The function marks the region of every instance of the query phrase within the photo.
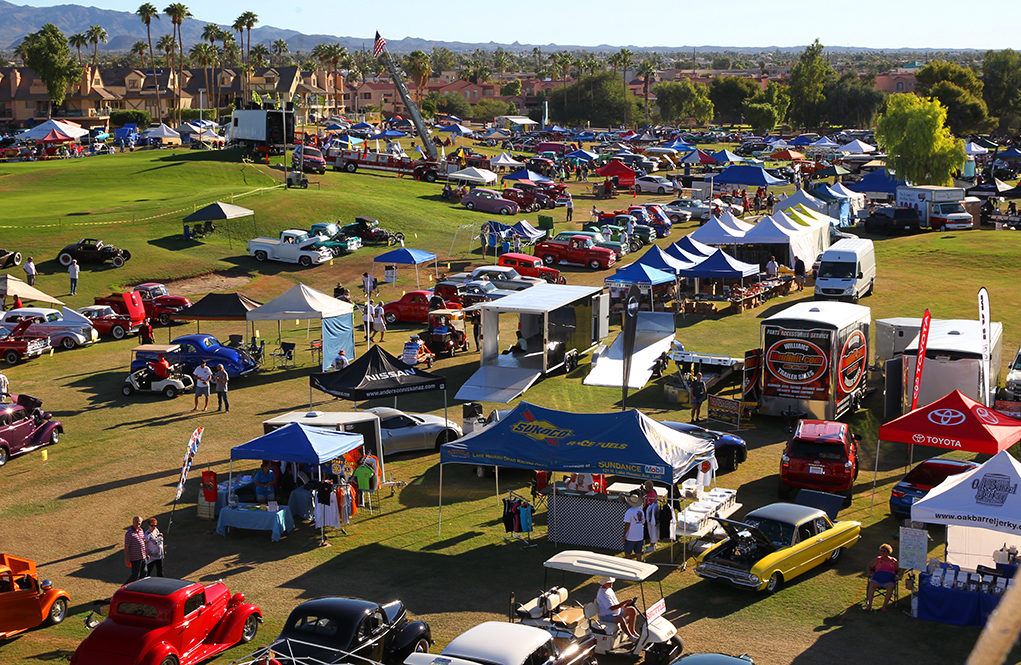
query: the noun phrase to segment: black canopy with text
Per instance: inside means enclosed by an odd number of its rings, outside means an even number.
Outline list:
[[[374,345],[367,352],[344,369],[326,373],[315,373],[310,376],[311,387],[334,396],[349,400],[361,400],[435,390],[445,390],[445,378],[418,369],[405,363],[387,352],[378,345]]]

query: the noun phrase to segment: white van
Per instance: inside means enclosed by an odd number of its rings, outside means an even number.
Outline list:
[[[876,266],[873,240],[857,238],[845,238],[830,247],[822,256],[815,284],[815,296],[819,299],[837,299],[848,300],[853,303],[857,303],[860,297],[872,294],[876,277]]]

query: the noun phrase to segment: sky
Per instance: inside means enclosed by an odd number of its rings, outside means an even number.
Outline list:
[[[221,0],[210,5],[184,1],[198,21],[230,24],[244,11],[254,11],[262,24],[312,34],[371,38],[378,29],[387,40],[415,37],[431,40],[496,43],[599,45],[677,48],[695,45],[758,47],[807,45],[817,38],[826,46],[879,48],[998,49],[1021,46],[1003,26],[1019,25],[1021,8],[1012,2],[996,6],[993,22],[984,25],[975,20],[969,5],[945,0],[861,0],[855,3],[730,0],[723,6],[705,2],[673,5],[660,2],[643,2],[636,6],[614,0],[547,0],[524,5],[525,11],[513,11],[514,4],[492,3],[488,11],[475,4],[447,5],[420,0],[381,0],[373,3],[325,2],[321,0],[286,2],[263,0]],[[143,0],[103,0],[95,6],[106,9],[134,12]],[[40,7],[68,4],[68,0],[35,0],[13,3]],[[169,1],[153,1],[161,10]]]

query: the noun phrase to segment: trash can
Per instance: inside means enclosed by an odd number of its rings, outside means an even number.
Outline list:
[[[540,215],[538,217],[538,228],[545,230],[554,230],[554,221],[552,216]]]
[[[466,434],[473,432],[475,428],[482,416],[483,412],[483,404],[475,402],[467,402],[462,405],[463,431]]]
[[[398,274],[396,265],[391,264],[385,266],[384,275],[384,282],[392,284],[396,283]]]

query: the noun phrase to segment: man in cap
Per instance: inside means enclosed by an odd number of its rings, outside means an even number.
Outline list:
[[[599,620],[605,623],[614,622],[631,638],[636,640],[639,636],[635,626],[638,613],[632,601],[620,602],[612,588],[615,578],[611,577],[602,577],[600,581],[600,588],[596,595]]]

